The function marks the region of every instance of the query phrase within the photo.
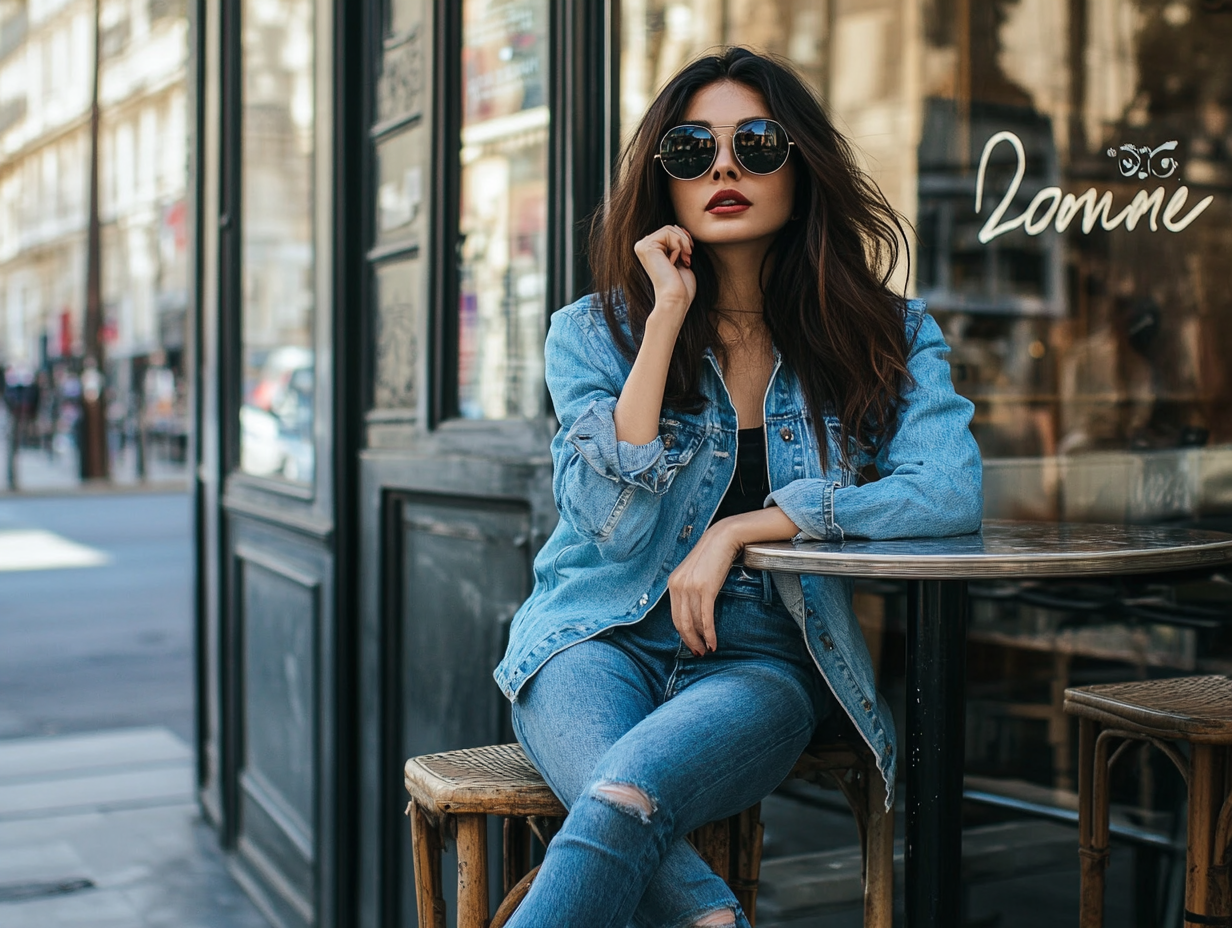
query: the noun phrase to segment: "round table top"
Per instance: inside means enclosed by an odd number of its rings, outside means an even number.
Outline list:
[[[1060,577],[1078,575],[1108,575],[1171,571],[1232,563],[1232,534],[1161,527],[987,520],[979,533],[941,538],[918,538],[884,541],[852,540],[841,542],[778,542],[746,545],[743,563],[749,568],[787,572],[902,579],[965,579],[1001,577]]]

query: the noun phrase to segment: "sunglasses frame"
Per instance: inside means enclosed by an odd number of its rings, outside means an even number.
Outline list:
[[[782,169],[790,158],[790,150],[794,145],[782,124],[776,120],[760,117],[756,117],[735,125],[708,126],[699,124],[685,123],[674,126],[667,130],[660,140],[659,147],[660,151],[653,156],[661,165],[667,174],[674,179],[685,181],[699,179],[706,176],[717,160],[719,152],[719,140],[724,137],[732,139],[732,152],[735,159],[745,171],[756,176],[768,176]],[[710,133],[716,144],[711,162],[703,171],[691,178],[681,178],[671,172],[662,158],[662,150],[664,143],[672,132],[683,128],[696,128],[703,129]],[[757,172],[748,167],[735,148],[735,133],[742,127],[755,122],[771,123],[777,126],[787,140],[787,152],[782,163],[771,171],[765,172]],[[720,134],[714,131],[722,128],[733,128],[733,134]]]

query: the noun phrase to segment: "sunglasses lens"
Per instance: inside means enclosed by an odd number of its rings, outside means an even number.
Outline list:
[[[673,127],[663,138],[660,148],[660,159],[664,167],[670,175],[678,179],[687,180],[698,178],[706,172],[714,161],[716,149],[716,140],[713,134],[703,126],[686,126]]]
[[[733,138],[733,146],[735,154],[746,170],[756,174],[769,174],[782,167],[789,155],[789,146],[786,133],[782,126],[771,120],[757,119],[743,124],[736,129]]]

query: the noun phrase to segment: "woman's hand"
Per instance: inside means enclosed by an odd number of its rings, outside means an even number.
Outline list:
[[[681,226],[667,225],[638,241],[634,247],[635,253],[651,280],[655,296],[655,306],[651,316],[666,315],[679,325],[693,300],[697,289],[696,279],[691,267],[692,253],[694,246],[691,235]]]
[[[669,577],[668,586],[673,623],[684,642],[697,657],[717,649],[717,638],[714,622],[714,607],[717,596],[733,563],[748,544],[792,539],[800,530],[775,504],[762,509],[725,518],[711,525],[701,536],[692,550]]]
[[[733,563],[743,546],[725,524],[735,520],[726,518],[706,530],[691,551],[669,577],[668,586],[673,623],[684,642],[696,657],[717,649],[717,639],[714,621],[714,607],[717,596]]]

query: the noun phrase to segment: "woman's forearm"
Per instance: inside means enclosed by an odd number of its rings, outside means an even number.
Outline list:
[[[776,505],[765,508],[729,517],[714,524],[710,530],[721,534],[737,554],[745,545],[763,542],[791,540],[800,531],[796,524]]]
[[[669,367],[679,327],[675,320],[665,318],[656,311],[648,317],[644,337],[631,371],[622,389],[613,415],[617,440],[636,445],[648,444],[659,435],[659,419]]]

